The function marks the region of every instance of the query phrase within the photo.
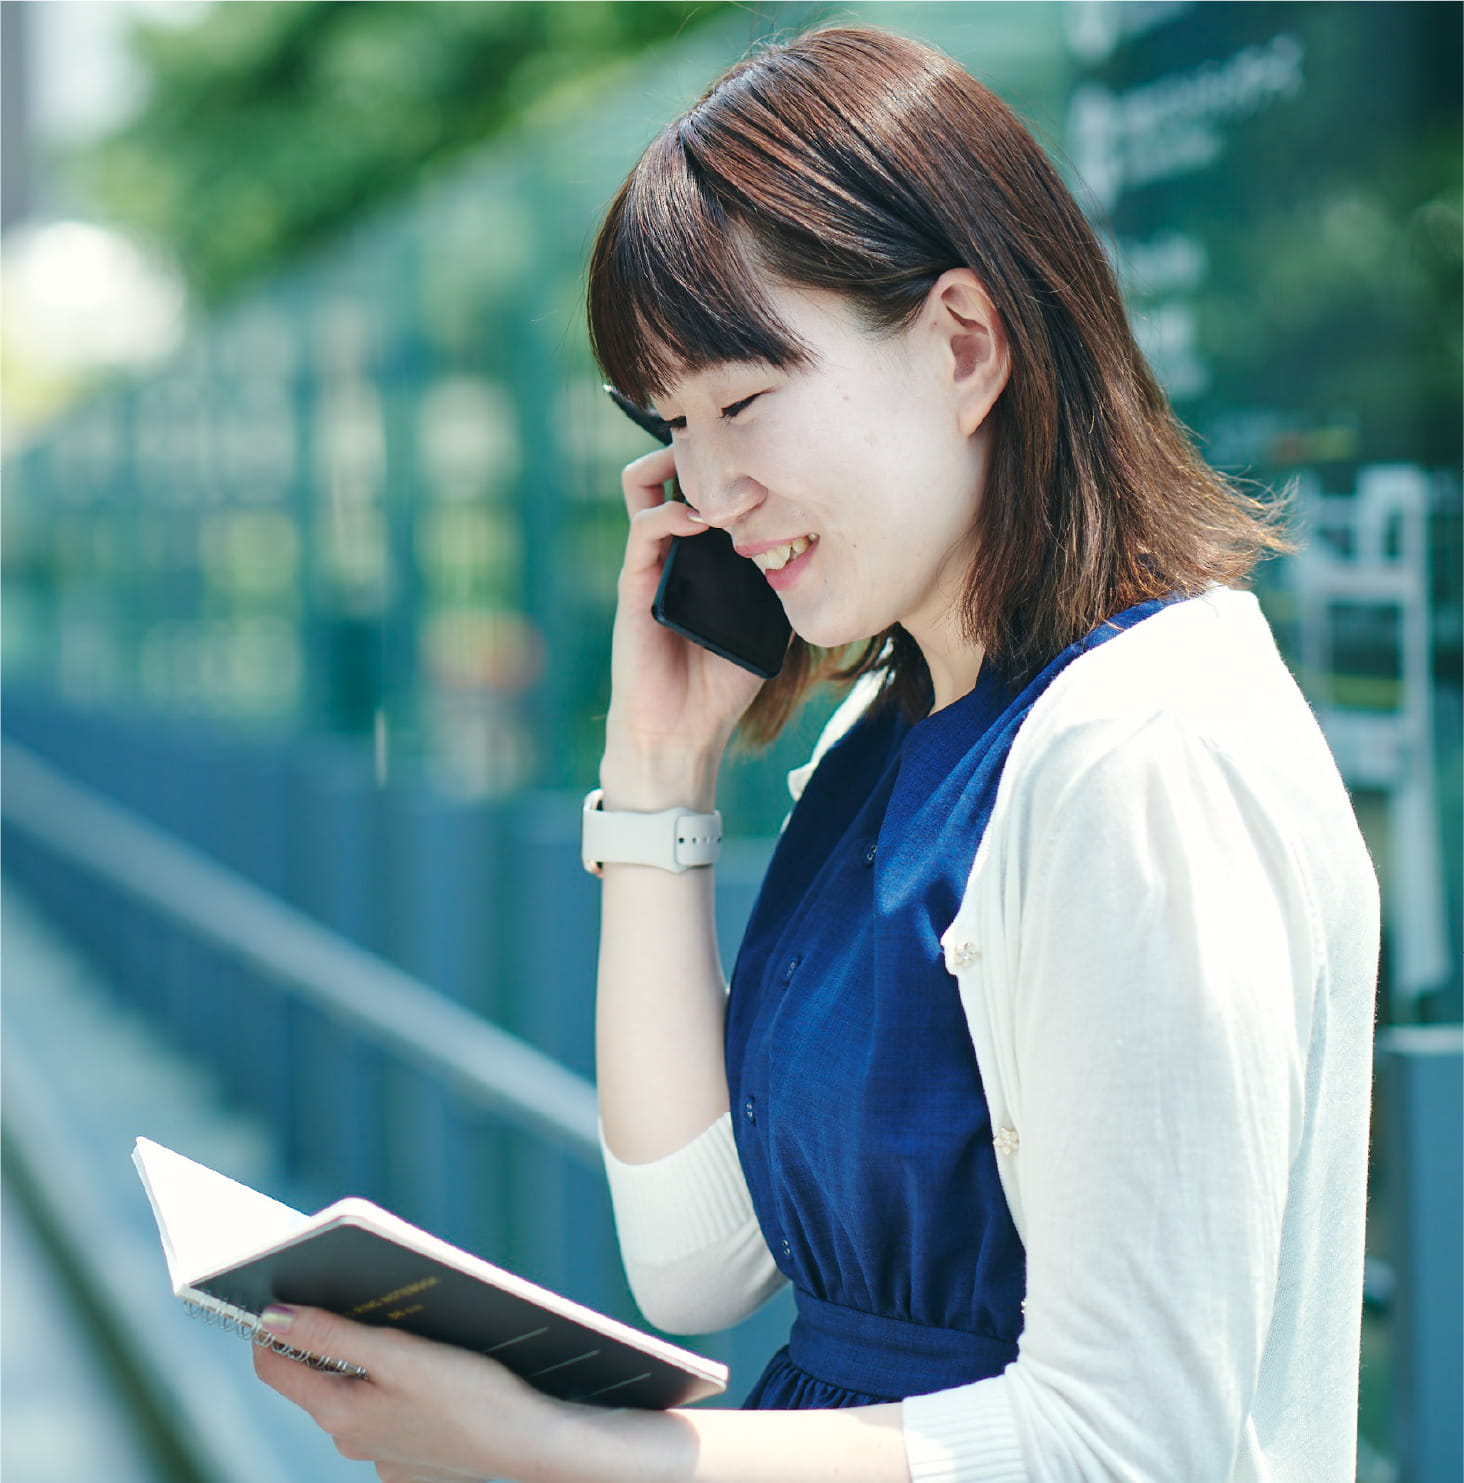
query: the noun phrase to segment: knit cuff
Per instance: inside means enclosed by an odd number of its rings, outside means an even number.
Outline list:
[[[1010,1387],[1005,1378],[998,1376],[975,1383],[903,1400],[902,1413],[905,1444],[912,1483],[1028,1483],[1029,1474],[1021,1452],[1010,1402]]]
[[[619,1160],[601,1140],[620,1244],[627,1261],[651,1267],[666,1266],[740,1233],[755,1216],[734,1140],[730,1113],[726,1113],[682,1148],[650,1163],[628,1164]]]

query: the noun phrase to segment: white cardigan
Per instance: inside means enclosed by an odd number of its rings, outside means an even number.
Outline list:
[[[1371,1047],[1378,924],[1376,881],[1335,765],[1251,595],[1221,589],[1165,609],[1070,664],[1039,700],[1016,738],[960,909],[941,941],[966,1012],[994,1128],[1004,1191],[1027,1252],[1027,1297],[1018,1357],[1000,1376],[903,1402],[907,1454],[914,1483],[1057,1483],[1117,1479],[1175,1483],[1351,1483],[1354,1475]],[[742,1318],[782,1282],[758,1232],[726,1116],[683,1149],[648,1166],[606,1158],[627,1271],[646,1315],[671,1330],[704,1331]],[[819,747],[850,725],[867,694],[845,703]]]

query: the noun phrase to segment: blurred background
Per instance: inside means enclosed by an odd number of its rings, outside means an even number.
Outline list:
[[[1346,776],[1383,884],[1385,916],[1358,1479],[1442,1483],[1460,1478],[1461,882],[1461,7],[1453,3],[847,3],[105,3],[6,0],[0,7],[0,372],[3,376],[4,1240],[4,1466],[31,1483],[361,1476],[249,1377],[247,1350],[189,1322],[169,1299],[152,1222],[125,1155],[144,1133],[305,1208],[362,1193],[482,1254],[631,1320],[596,1160],[590,1053],[597,893],[577,862],[578,801],[597,773],[622,514],[617,470],[649,445],[603,398],[582,327],[583,264],[601,211],[648,138],[753,42],[832,19],[881,24],[941,45],[1019,108],[1110,240],[1145,348],[1210,461],[1270,490],[1293,489],[1308,544],[1261,572],[1260,597]],[[783,773],[803,760],[832,699],[823,697],[771,752],[736,757],[721,800],[731,833],[718,913],[729,961],[787,799]],[[732,1363],[739,1396],[787,1326],[777,1305],[733,1333],[694,1342]]]

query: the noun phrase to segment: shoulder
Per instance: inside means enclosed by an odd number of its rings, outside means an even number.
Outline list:
[[[1147,753],[1155,765],[1168,755],[1196,747],[1267,770],[1321,762],[1336,774],[1316,720],[1284,663],[1254,595],[1217,587],[1202,596],[1177,602],[1073,661],[1038,700],[1014,744],[1009,765],[1015,787],[1036,772],[1046,786],[1069,771],[1087,771],[1126,750]]]
[[[1204,849],[1214,844],[1216,819],[1233,818],[1253,845],[1286,870],[1319,883],[1323,897],[1354,898],[1372,874],[1348,795],[1316,718],[1283,661],[1255,597],[1247,593],[1219,589],[1173,605],[1074,661],[1039,700],[1013,745],[999,803],[1008,866],[1033,866],[1051,844],[1083,834],[1087,849],[1125,841],[1135,845],[1190,822],[1168,848]]]

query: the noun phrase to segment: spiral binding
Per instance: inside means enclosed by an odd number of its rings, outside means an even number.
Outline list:
[[[317,1370],[335,1373],[351,1378],[369,1379],[367,1370],[348,1361],[300,1349],[287,1343],[261,1326],[258,1316],[216,1300],[207,1303],[192,1299],[184,1299],[184,1304],[190,1314],[219,1329],[243,1337],[255,1345]]]

